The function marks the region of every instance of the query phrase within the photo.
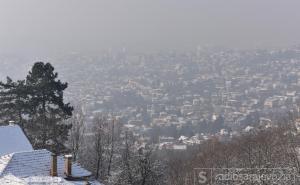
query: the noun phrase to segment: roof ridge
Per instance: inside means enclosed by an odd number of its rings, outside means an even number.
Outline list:
[[[7,125],[1,125],[0,128],[3,127],[21,127],[17,124],[11,124]]]
[[[36,150],[33,150],[21,151],[10,153],[14,155],[17,154],[30,153],[39,152],[46,151],[50,153],[52,153],[48,150],[46,149],[40,149]],[[8,155],[10,155],[9,153]]]

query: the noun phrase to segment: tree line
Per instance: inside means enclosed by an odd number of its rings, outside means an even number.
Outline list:
[[[244,133],[240,136],[233,138],[228,142],[221,142],[216,138],[209,140],[202,144],[187,151],[181,153],[175,152],[170,152],[164,153],[164,156],[168,158],[167,165],[168,169],[166,173],[168,184],[177,185],[194,185],[196,177],[195,175],[197,171],[195,169],[203,168],[212,169],[228,169],[232,168],[241,169],[250,169],[256,173],[258,173],[258,169],[291,169],[294,175],[299,176],[300,172],[299,145],[299,134],[293,122],[284,122],[284,123],[271,128],[264,129],[258,128],[248,133]],[[264,181],[252,182],[244,182],[244,184],[272,184],[268,178]],[[239,184],[242,182],[233,182],[225,181],[217,184]],[[216,177],[210,176],[206,176],[209,183],[211,179]],[[291,180],[279,184],[292,184]]]
[[[108,185],[161,185],[166,184],[165,173],[165,167],[161,160],[158,157],[155,148],[150,145],[145,145],[130,131],[124,128],[123,125],[115,116],[106,114],[98,114],[94,116],[92,124],[88,127],[84,124],[85,115],[79,106],[75,108],[74,114],[72,118],[68,120],[73,126],[71,129],[68,144],[73,153],[74,160],[76,160],[86,168],[94,173],[95,178]]]

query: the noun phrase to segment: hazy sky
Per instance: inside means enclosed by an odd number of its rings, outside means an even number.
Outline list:
[[[271,47],[282,47],[300,43],[300,0],[0,0],[0,51],[24,52],[29,51],[37,52],[58,50],[63,51],[92,51],[123,46],[135,50],[185,49],[194,48],[198,45],[219,45],[229,47],[241,47],[252,48],[256,46]]]

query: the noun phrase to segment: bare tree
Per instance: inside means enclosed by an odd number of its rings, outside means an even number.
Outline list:
[[[104,173],[104,158],[105,150],[107,147],[107,140],[106,136],[107,134],[107,130],[105,130],[107,122],[107,118],[101,115],[97,115],[94,120],[94,125],[93,129],[94,133],[94,149],[96,162],[96,166],[95,170],[96,174],[96,179],[101,178],[103,178]]]
[[[69,143],[73,156],[74,161],[76,161],[78,158],[79,152],[82,147],[85,131],[85,116],[80,106],[77,106],[74,111],[73,115],[67,122],[72,125],[72,128],[70,130]]]
[[[138,150],[137,163],[137,167],[139,174],[138,184],[145,185],[160,185],[165,184],[165,179],[164,175],[165,171],[165,168],[161,161],[157,159],[155,154],[154,153],[153,148],[149,147],[145,147],[147,148],[141,148]]]
[[[121,171],[118,178],[117,183],[119,185],[126,184],[130,185],[134,185],[134,181],[133,174],[134,168],[132,160],[133,160],[134,140],[132,133],[125,131],[124,134],[124,145],[122,153],[122,161],[120,171]]]
[[[88,150],[83,153],[90,156],[90,157],[94,163],[88,165],[92,167],[90,167],[95,173],[96,178],[105,181],[105,182],[110,180],[111,172],[115,168],[114,163],[118,163],[117,156],[117,152],[119,152],[120,145],[120,141],[121,126],[120,122],[113,117],[114,116],[108,115],[99,114],[94,117],[93,123],[93,127],[90,134],[86,135],[86,144],[90,146],[86,149]]]
[[[110,136],[109,134],[110,139],[109,141],[110,147],[108,163],[107,171],[107,175],[109,176],[111,175],[111,171],[112,161],[115,151],[115,146],[118,139],[119,139],[117,134],[116,133],[115,129],[116,119],[113,119],[111,124],[109,128],[110,128]]]
[[[165,180],[164,176],[165,168],[161,161],[157,157],[154,152],[153,148],[149,146],[144,147],[140,147],[135,141],[135,139],[132,133],[128,131],[125,131],[124,136],[124,145],[122,155],[122,161],[120,171],[117,182],[114,184],[121,185],[161,185],[165,184]]]

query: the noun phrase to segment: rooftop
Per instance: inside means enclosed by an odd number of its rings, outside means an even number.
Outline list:
[[[0,156],[1,156],[15,152],[24,151],[28,151],[33,150],[32,146],[20,127],[17,125],[9,125],[7,126],[0,126]]]
[[[0,157],[0,177],[7,175],[13,175],[17,177],[43,176],[50,176],[51,153],[47,150],[33,150],[35,151],[20,152],[14,153]],[[80,166],[76,163],[72,163],[72,177],[78,178],[83,177],[87,177],[92,175],[91,173]],[[62,156],[58,156],[57,163],[58,177],[65,177],[64,172],[64,160]]]

